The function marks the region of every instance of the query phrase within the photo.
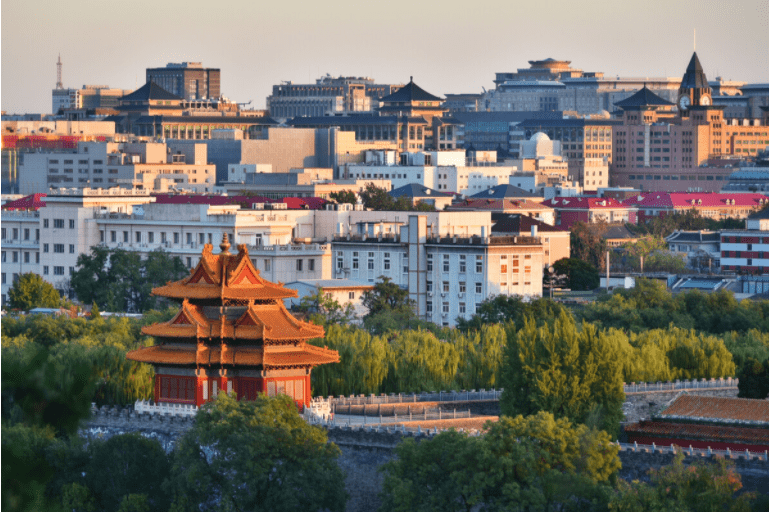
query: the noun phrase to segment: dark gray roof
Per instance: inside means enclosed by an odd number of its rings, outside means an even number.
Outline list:
[[[763,209],[750,215],[748,218],[751,219],[769,219],[769,208],[763,208]]]
[[[412,198],[431,197],[453,197],[453,195],[435,190],[416,183],[412,183],[392,190],[388,193],[392,197],[408,197]]]
[[[674,104],[666,100],[657,95],[645,86],[644,87],[629,97],[613,104],[624,109],[629,109],[637,107],[650,106],[671,106]]]
[[[427,124],[427,122],[422,116],[410,116],[412,117],[401,116],[353,115],[355,116],[329,116],[307,117],[296,117],[286,122],[287,125],[296,127],[335,126],[376,125],[394,125],[407,122],[414,124],[419,123]]]
[[[496,199],[530,197],[541,197],[535,194],[515,186],[507,184],[502,184],[471,196],[472,199]]]
[[[120,101],[138,101],[161,100],[176,100],[181,101],[181,98],[167,91],[158,85],[151,81],[140,88],[129,94],[122,97]]]
[[[717,232],[685,231],[677,231],[666,237],[666,242],[718,242],[720,239],[720,234]]]
[[[636,235],[632,234],[625,226],[609,226],[600,236],[605,239],[630,239],[637,238]]]
[[[548,224],[526,215],[518,214],[492,213],[492,222],[494,223],[491,229],[492,233],[502,233],[531,234],[531,226],[537,226],[538,231],[547,232],[569,231],[566,229],[562,229]]]
[[[681,82],[681,88],[709,88],[709,84],[706,77],[701,64],[695,51],[694,52]]]
[[[511,111],[509,112],[453,112],[450,117],[463,123],[474,122],[495,122],[518,123],[530,119],[563,120],[563,111],[544,111],[540,112],[522,111]]]
[[[269,117],[241,116],[174,116],[157,115],[153,116],[140,116],[133,124],[173,123],[208,123],[212,124],[255,125],[277,125],[278,122]]]
[[[406,85],[394,93],[391,94],[380,99],[382,103],[419,101],[443,101],[442,98],[433,95],[427,92],[413,82],[413,76],[412,80]]]
[[[579,128],[587,126],[585,125],[596,126],[606,126],[621,125],[623,121],[612,119],[544,119],[530,118],[521,122],[518,126],[525,128],[545,128],[570,127]]]

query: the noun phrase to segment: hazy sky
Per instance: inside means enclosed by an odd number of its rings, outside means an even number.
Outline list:
[[[769,82],[769,0],[527,0],[488,0],[475,2],[396,0],[374,2],[355,0],[298,1],[286,0],[254,1],[138,0],[2,0],[2,42],[2,109],[10,113],[51,111],[51,89],[55,86],[57,54],[62,53],[64,86],[78,88],[87,83],[129,89],[143,85],[146,67],[163,67],[167,62],[201,61],[205,67],[221,68],[223,94],[239,103],[253,100],[252,106],[262,109],[273,85],[285,79],[304,84],[324,74],[373,77],[380,83],[406,83],[412,74],[416,83],[434,94],[478,92],[493,85],[494,73],[528,66],[527,61],[548,58],[571,60],[574,68],[623,76],[682,76],[692,52],[692,31],[696,29],[696,48],[709,80],[717,77],[752,82]]]

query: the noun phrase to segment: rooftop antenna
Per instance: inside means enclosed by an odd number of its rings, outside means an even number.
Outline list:
[[[62,64],[61,60],[60,53],[59,54],[57,64],[57,78],[56,89],[63,89],[62,78]]]

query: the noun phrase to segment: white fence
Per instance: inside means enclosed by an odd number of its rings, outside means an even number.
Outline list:
[[[651,445],[641,445],[637,444],[619,443],[615,443],[620,447],[620,451],[625,451],[655,453],[670,453],[674,454],[680,452],[686,455],[705,457],[716,455],[723,457],[727,459],[744,458],[747,460],[756,459],[765,461],[769,461],[769,452],[765,451],[734,450],[716,450],[709,448],[694,448],[690,446],[687,448],[672,445],[668,446],[658,446],[654,443]]]
[[[134,405],[134,410],[139,413],[144,413],[180,416],[193,416],[198,412],[198,407],[194,405],[188,404],[158,403],[151,404],[149,401],[141,400],[137,400]]]
[[[712,379],[698,379],[670,382],[642,383],[635,383],[625,384],[624,389],[625,393],[638,393],[668,391],[714,389],[725,389],[738,387],[739,379],[728,377],[726,378]]]

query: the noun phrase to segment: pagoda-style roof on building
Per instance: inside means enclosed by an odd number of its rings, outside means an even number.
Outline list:
[[[162,100],[172,100],[181,101],[183,99],[167,91],[160,86],[150,80],[143,86],[131,93],[122,97],[120,101],[139,101]]]
[[[245,245],[238,246],[238,254],[229,253],[230,245],[226,233],[221,246],[222,252],[217,255],[212,254],[212,244],[205,244],[199,263],[187,278],[153,289],[152,294],[175,299],[225,299],[256,300],[260,301],[282,299],[297,296],[296,291],[284,288],[281,283],[274,283],[264,280],[251,262]]]
[[[629,97],[621,101],[614,103],[614,105],[626,110],[642,108],[643,107],[654,107],[673,106],[674,104],[660,97],[645,86],[644,87]]]
[[[251,302],[244,306],[229,306],[225,307],[196,305],[185,300],[181,309],[174,318],[167,322],[154,324],[143,328],[142,333],[152,336],[167,338],[192,338],[240,340],[263,340],[266,344],[271,341],[280,342],[303,339],[310,339],[323,336],[323,327],[300,321],[293,317],[285,308],[282,301],[269,304],[255,304]]]
[[[703,69],[696,52],[694,52],[688,65],[680,86],[683,89],[706,88],[710,87]]]
[[[432,95],[417,85],[413,82],[413,78],[412,76],[410,82],[397,91],[380,99],[380,103],[408,103],[416,101],[443,101],[442,98]]]

